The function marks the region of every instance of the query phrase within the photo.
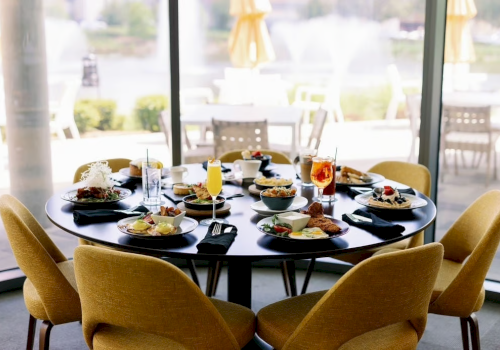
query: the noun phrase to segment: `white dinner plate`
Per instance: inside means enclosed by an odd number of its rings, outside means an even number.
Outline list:
[[[360,194],[354,198],[356,202],[363,205],[373,209],[382,210],[394,210],[398,211],[405,210],[412,210],[418,208],[423,207],[427,205],[427,201],[421,198],[414,195],[401,193],[403,194],[400,195],[410,201],[411,205],[407,208],[391,208],[381,207],[375,206],[369,203],[369,200],[372,196],[372,192]]]
[[[294,211],[306,206],[308,202],[307,198],[302,197],[298,196],[299,197],[295,197],[293,202],[291,206],[283,210],[272,210],[270,209],[261,201],[256,202],[251,204],[250,208],[255,211],[259,214],[265,216],[270,216],[272,215],[289,211]]]
[[[118,230],[124,233],[137,238],[146,239],[168,239],[166,238],[182,235],[190,232],[194,230],[198,226],[198,222],[193,219],[188,217],[184,217],[178,228],[175,234],[159,236],[152,236],[148,234],[131,233],[126,229],[126,225],[130,224],[136,221],[140,216],[135,216],[120,220],[117,224]]]
[[[371,180],[361,183],[344,183],[337,181],[336,183],[337,185],[348,186],[368,186],[382,181],[385,180],[385,176],[378,174],[369,172],[366,174],[370,175],[371,179]],[[339,173],[338,171],[336,176],[340,176],[340,171]]]

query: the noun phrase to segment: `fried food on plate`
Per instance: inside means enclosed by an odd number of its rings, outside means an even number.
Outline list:
[[[313,202],[306,211],[302,211],[303,214],[307,214],[311,216],[311,218],[306,226],[310,228],[314,227],[318,227],[325,232],[334,233],[340,232],[341,228],[335,224],[328,218],[324,216],[323,208],[322,204],[317,202]]]

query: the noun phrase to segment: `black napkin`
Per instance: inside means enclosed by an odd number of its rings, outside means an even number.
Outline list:
[[[95,209],[93,210],[75,210],[73,213],[74,222],[81,225],[86,224],[99,223],[103,222],[118,221],[124,218],[139,215],[138,213],[132,214],[128,214],[121,212],[117,212],[112,209]],[[143,206],[140,206],[134,209],[134,211],[144,212],[145,213],[149,212],[149,209]]]
[[[205,237],[201,242],[197,244],[198,252],[202,253],[225,254],[234,240],[237,233],[237,228],[233,225],[226,224],[222,224],[220,235],[212,236],[212,231],[216,223],[212,223],[209,227],[207,233]],[[232,228],[230,232],[224,233],[225,229],[229,227]]]
[[[175,204],[181,203],[182,202],[182,198],[183,198],[187,195],[178,195],[173,192],[173,189],[167,188],[169,189],[164,189],[162,193],[166,196],[165,197]]]
[[[403,226],[389,222],[380,218],[373,213],[367,212],[361,209],[358,209],[352,213],[361,216],[372,219],[372,222],[358,221],[354,222],[345,214],[342,215],[342,220],[348,223],[349,225],[356,226],[372,233],[382,238],[393,238],[400,237],[402,232],[406,229]]]
[[[231,169],[225,167],[225,166],[221,164],[221,170],[223,173],[227,172],[231,172]],[[204,161],[202,164],[203,167],[206,171],[208,166],[208,161]]]
[[[116,181],[118,183],[117,187],[120,187],[132,190],[133,191],[135,190],[138,184],[140,179],[134,178],[127,178],[129,179],[121,180],[113,180]]]

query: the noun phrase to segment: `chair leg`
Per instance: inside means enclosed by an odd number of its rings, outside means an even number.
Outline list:
[[[32,350],[33,348],[35,336],[36,327],[37,319],[35,318],[30,314],[29,322],[28,335],[27,340],[27,344],[26,349],[28,350]]]
[[[287,275],[286,268],[283,261],[280,262],[280,267],[282,274],[283,281],[286,295],[288,298],[291,294],[290,287],[290,282]]]
[[[212,296],[216,295],[218,285],[222,269],[223,263],[222,261],[217,261],[216,264],[214,274],[214,280],[212,292]]]
[[[308,284],[314,268],[315,262],[315,258],[312,258],[309,263],[303,285],[301,292],[301,294],[305,294],[307,290]]]
[[[470,328],[471,337],[472,349],[475,350],[480,350],[480,340],[479,327],[478,320],[475,314],[473,313],[467,318]]]
[[[205,291],[206,296],[211,297],[215,295],[219,278],[220,278],[220,274],[222,267],[222,262],[218,261],[214,261],[209,263],[207,279],[206,293]]]
[[[295,263],[292,259],[288,261],[283,261],[282,266],[283,271],[286,276],[287,281],[285,281],[285,284],[288,283],[290,296],[292,297],[297,296],[296,278],[295,267]]]
[[[39,342],[39,349],[42,350],[49,350],[50,337],[50,333],[53,326],[52,322],[45,320],[47,321],[43,321],[40,329]]]
[[[463,350],[469,350],[469,334],[468,319],[466,318],[460,318],[461,331],[462,335]]]
[[[192,277],[194,283],[199,287],[200,287],[199,280],[197,274],[195,265],[193,260],[191,259],[187,259],[187,261],[186,261]]]

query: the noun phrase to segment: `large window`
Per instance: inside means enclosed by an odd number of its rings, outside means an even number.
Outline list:
[[[436,222],[436,240],[439,240],[467,207],[482,194],[490,190],[499,188],[499,180],[496,176],[496,170],[500,115],[500,41],[498,35],[500,28],[500,5],[494,0],[466,1],[469,5],[462,15],[467,21],[458,23],[457,19],[448,17],[443,86],[443,123],[441,129],[440,178],[438,189],[438,216]],[[500,258],[496,257],[487,277],[500,282]]]

